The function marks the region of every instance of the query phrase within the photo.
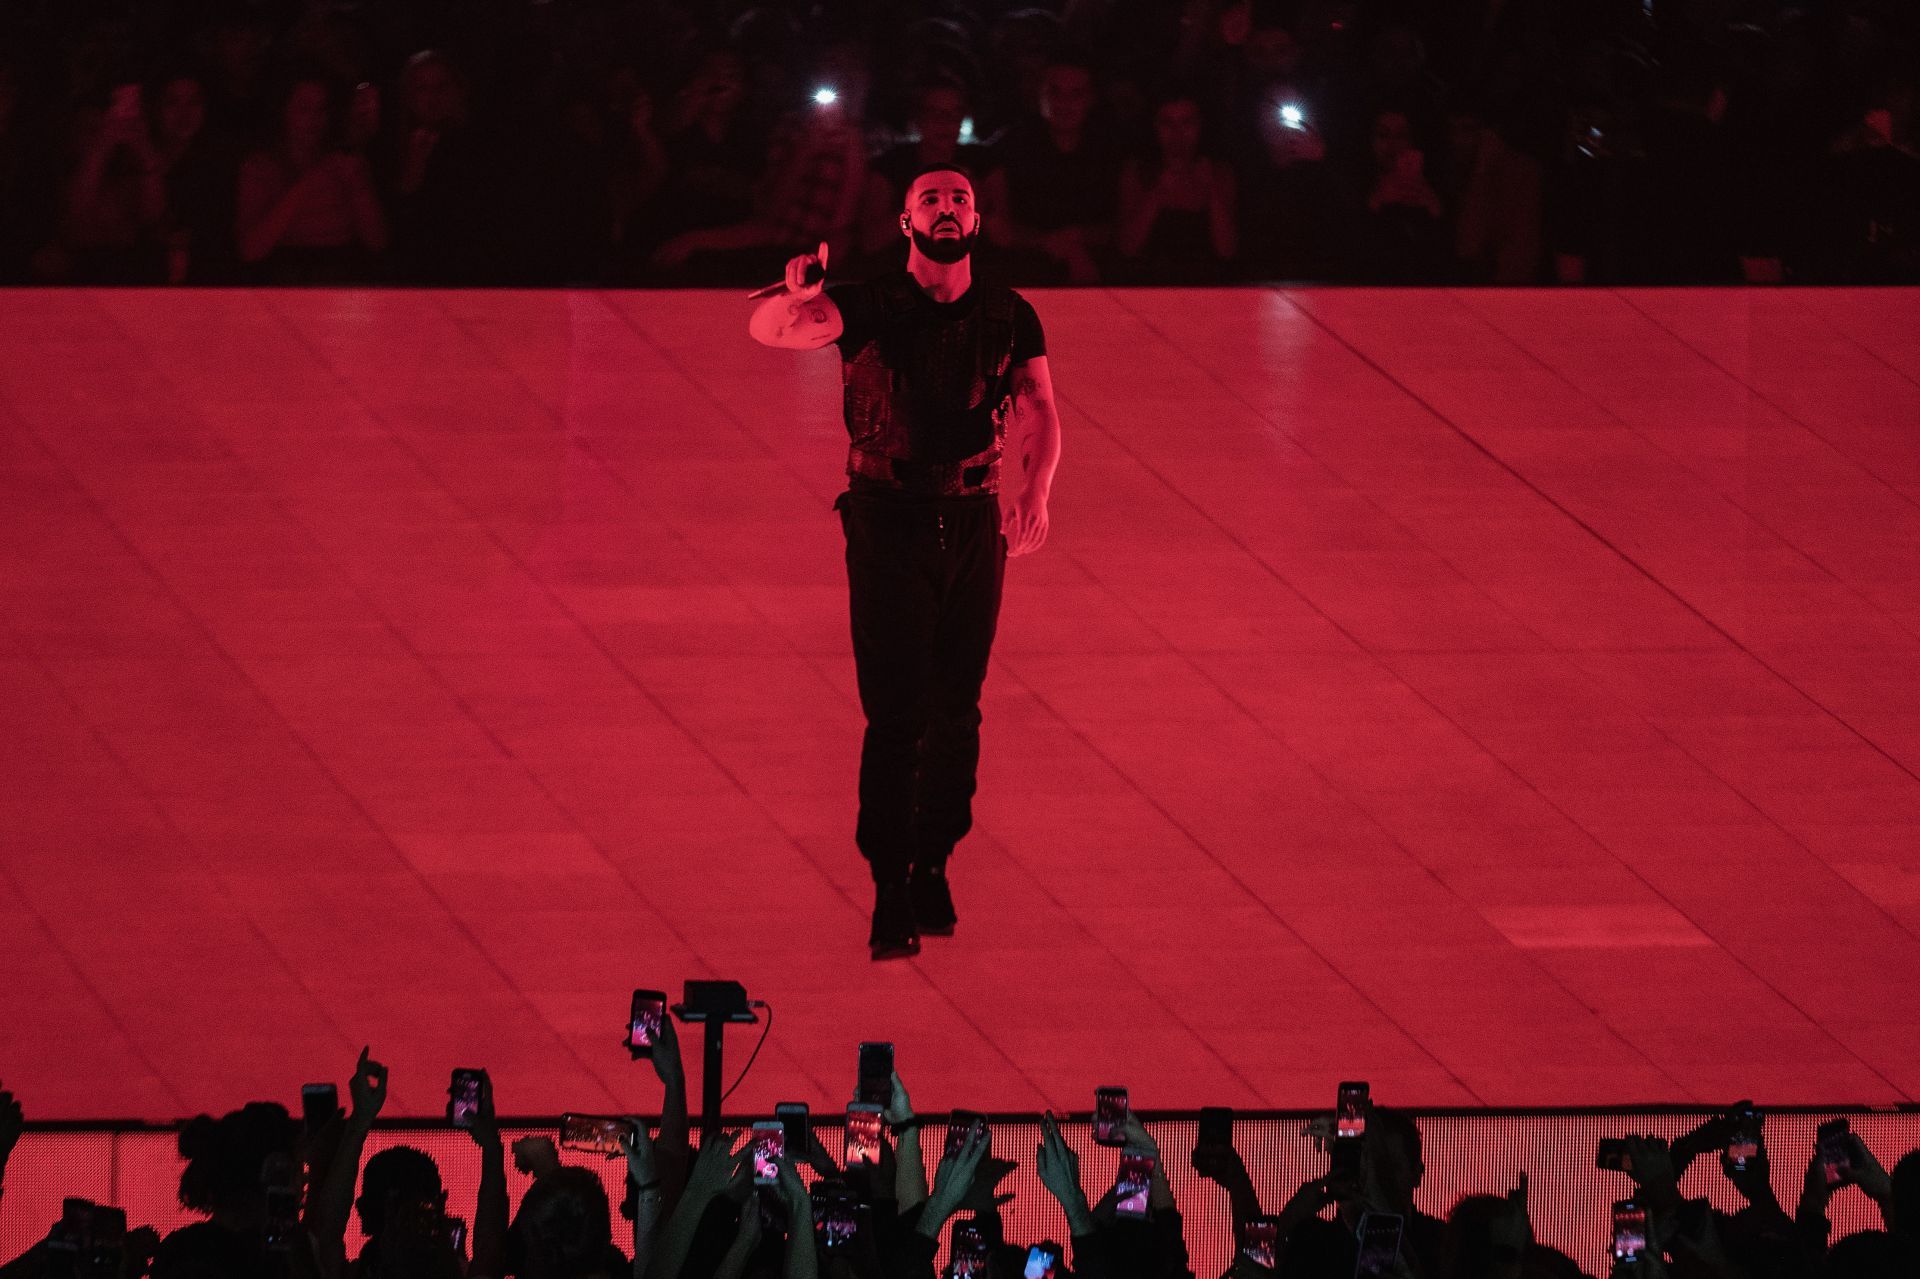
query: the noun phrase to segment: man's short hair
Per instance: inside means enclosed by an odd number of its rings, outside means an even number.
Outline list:
[[[908,178],[907,189],[909,193],[920,179],[931,173],[950,172],[956,173],[965,178],[971,188],[976,183],[973,173],[966,165],[957,162],[943,163],[925,164],[916,169]]]

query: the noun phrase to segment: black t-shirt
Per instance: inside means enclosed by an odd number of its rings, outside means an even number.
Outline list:
[[[879,281],[828,286],[824,292],[841,312],[844,328],[836,343],[844,357],[857,351],[876,335],[883,321]],[[915,286],[913,310],[900,322],[907,326],[934,325],[965,320],[977,309],[980,290],[977,286],[950,303],[937,302]],[[1015,294],[1014,331],[1011,362],[1014,367],[1046,354],[1044,334],[1037,312],[1025,298]]]
[[[892,456],[932,466],[957,462],[990,448],[996,436],[995,415],[1012,386],[1009,373],[995,386],[992,373],[979,367],[981,355],[966,335],[984,292],[977,284],[952,303],[935,302],[904,271],[859,284],[833,286],[825,292],[841,312],[844,330],[836,341],[845,362],[875,344],[892,395],[891,428],[904,433],[904,450]],[[1015,292],[1013,296],[1010,369],[1045,354],[1044,334],[1033,306]],[[852,407],[859,398],[850,382],[847,426],[858,439],[867,429]],[[889,309],[886,299],[904,292],[907,304]]]

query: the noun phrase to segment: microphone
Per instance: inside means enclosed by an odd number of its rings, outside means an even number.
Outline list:
[[[817,261],[808,266],[803,273],[803,284],[809,286],[819,282],[824,278],[825,267]],[[775,295],[785,291],[785,280],[753,291],[747,295],[749,300],[756,300]]]

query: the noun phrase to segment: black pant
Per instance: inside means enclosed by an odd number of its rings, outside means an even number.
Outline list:
[[[980,696],[999,613],[1006,552],[997,497],[934,498],[855,489],[837,499],[846,538],[853,643],[859,692],[867,723],[861,754],[856,842],[878,883],[904,878],[914,865],[943,866],[954,846],[969,830],[979,751]]]

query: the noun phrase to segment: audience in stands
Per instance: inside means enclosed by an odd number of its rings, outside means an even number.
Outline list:
[[[974,171],[987,227],[979,264],[1017,284],[1208,283],[1281,280],[1395,283],[1910,283],[1920,280],[1920,165],[1915,116],[1920,8],[1867,1],[1690,6],[1611,0],[1412,6],[1380,0],[1053,0],[1030,7],[970,0],[874,6],[619,0],[573,6],[509,0],[475,9],[414,0],[373,5],[15,5],[0,14],[0,283],[718,284],[777,277],[786,256],[828,239],[843,270],[882,268],[898,259],[897,192],[903,172],[945,157]]]

